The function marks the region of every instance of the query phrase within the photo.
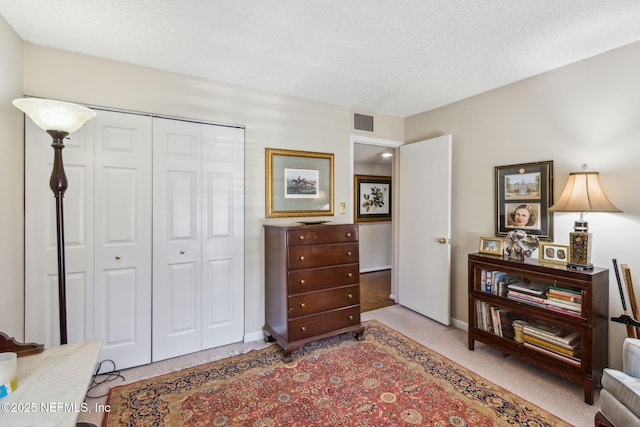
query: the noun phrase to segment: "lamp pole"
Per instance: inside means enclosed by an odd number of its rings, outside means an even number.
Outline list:
[[[66,277],[65,254],[64,223],[64,214],[63,203],[64,195],[68,187],[68,181],[64,169],[62,154],[62,150],[64,147],[63,139],[69,134],[65,131],[47,130],[47,133],[53,138],[52,147],[54,150],[54,159],[52,172],[50,180],[50,187],[54,195],[56,203],[56,224],[57,246],[58,285],[60,341],[61,344],[67,344],[68,340],[67,335],[66,302]]]

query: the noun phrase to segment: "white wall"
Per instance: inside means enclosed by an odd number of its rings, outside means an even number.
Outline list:
[[[452,317],[467,321],[467,253],[478,251],[479,237],[495,235],[494,184],[494,166],[549,160],[554,160],[554,192],[557,199],[565,185],[569,172],[578,171],[582,163],[587,163],[590,170],[600,172],[602,182],[611,201],[625,212],[620,214],[591,214],[586,216],[593,235],[593,264],[611,269],[609,288],[609,316],[618,316],[622,311],[616,280],[612,270],[612,257],[629,266],[640,277],[640,253],[635,244],[640,234],[640,196],[637,189],[640,175],[640,42],[583,61],[428,112],[408,118],[405,123],[405,139],[412,142],[448,133],[453,134],[452,261]],[[626,333],[623,325],[609,322],[610,366],[621,367],[621,345]],[[566,244],[577,214],[555,214],[555,243]],[[640,281],[636,279],[636,294],[639,290]]]
[[[109,107],[242,125],[246,125],[245,168],[245,282],[245,335],[250,339],[262,338],[261,329],[264,321],[263,230],[265,220],[265,166],[264,149],[268,147],[334,153],[335,184],[334,197],[336,213],[341,202],[351,205],[350,181],[350,135],[357,133],[352,130],[352,111],[341,107],[252,90],[207,80],[58,50],[26,43],[24,49],[24,94]],[[391,117],[375,116],[377,126],[375,137],[402,140],[403,120]],[[351,222],[352,218],[338,213],[332,220],[338,222]],[[272,223],[293,223],[295,218],[268,220]]]
[[[0,330],[21,341],[24,339],[24,294],[23,290],[24,274],[24,230],[23,141],[23,114],[11,104],[12,100],[22,96],[23,42],[0,15],[0,154],[0,183],[2,183],[2,202],[0,206],[0,290],[1,298],[0,321]]]
[[[360,254],[360,272],[368,272],[391,268],[392,262],[393,243],[392,234],[392,222],[388,221],[383,221],[379,222],[361,222],[359,228]],[[392,163],[388,161],[388,164],[374,163],[354,163],[354,174],[362,175],[392,176]]]

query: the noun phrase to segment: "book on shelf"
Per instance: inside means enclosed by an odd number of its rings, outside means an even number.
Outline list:
[[[565,348],[542,339],[535,337],[525,333],[524,338],[525,342],[528,342],[567,356],[571,356],[574,357],[580,353],[579,344],[574,346],[574,348],[570,349]]]
[[[545,302],[547,298],[532,295],[517,291],[513,290],[509,290],[507,294],[508,297],[519,298],[528,301],[536,302],[541,304]]]
[[[481,270],[481,285],[480,289],[484,292],[489,293],[495,295],[506,296],[506,284],[513,280],[507,274],[501,271],[487,270]]]
[[[562,327],[551,323],[539,320],[535,320],[524,325],[524,333],[549,341],[553,343],[571,348],[575,344],[580,342],[580,331]]]
[[[576,303],[567,301],[557,300],[552,298],[548,298],[545,302],[546,304],[561,308],[578,312],[581,312],[581,303]]]
[[[536,296],[542,296],[546,295],[549,286],[539,283],[532,282],[528,283],[520,282],[514,282],[516,283],[511,283],[507,285],[508,289]]]
[[[575,366],[579,367],[581,363],[580,359],[577,357],[573,357],[564,355],[545,348],[541,347],[529,342],[524,342],[525,347],[542,353],[555,358],[562,361],[567,362]]]
[[[582,299],[582,295],[560,293],[551,289],[547,292],[547,298],[552,299],[556,299],[558,300],[572,302],[577,303],[581,303]]]
[[[549,285],[549,290],[562,294],[574,295],[581,296],[582,292],[581,291],[567,288],[565,288],[555,285]]]

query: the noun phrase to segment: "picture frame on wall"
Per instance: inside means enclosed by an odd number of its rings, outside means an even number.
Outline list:
[[[354,175],[354,222],[383,221],[391,221],[392,217],[392,181],[390,176],[358,175]]]
[[[334,215],[334,200],[333,196],[334,180],[334,154],[270,148],[265,148],[266,174],[266,186],[265,190],[266,202],[266,217],[291,217],[330,216]]]
[[[496,236],[505,236],[512,230],[520,229],[529,234],[535,235],[542,241],[553,241],[553,228],[552,213],[548,211],[553,202],[553,161],[546,161],[500,166],[495,166],[495,186]]]
[[[563,245],[552,243],[541,243],[539,250],[539,262],[544,263],[549,263],[565,265],[570,261],[570,253],[568,245]]]
[[[479,253],[493,255],[502,256],[504,248],[504,239],[497,237],[480,237]]]

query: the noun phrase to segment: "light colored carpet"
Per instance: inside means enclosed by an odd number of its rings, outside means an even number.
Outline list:
[[[412,339],[442,354],[450,359],[578,427],[593,426],[593,418],[599,407],[599,391],[594,398],[594,405],[585,404],[583,398],[583,390],[581,386],[563,379],[511,357],[504,357],[502,353],[476,341],[474,352],[467,349],[467,332],[456,328],[444,326],[403,307],[397,305],[363,313],[362,320],[375,319],[400,332]],[[268,345],[261,341],[241,343],[191,354],[172,359],[122,371],[125,381],[117,380],[103,384],[90,392],[92,396],[107,394],[109,388],[166,373],[176,371],[233,355],[242,353]],[[100,426],[103,416],[103,412],[79,413],[78,421],[89,422]],[[88,407],[92,409],[106,401],[106,397],[96,399],[87,399]]]

